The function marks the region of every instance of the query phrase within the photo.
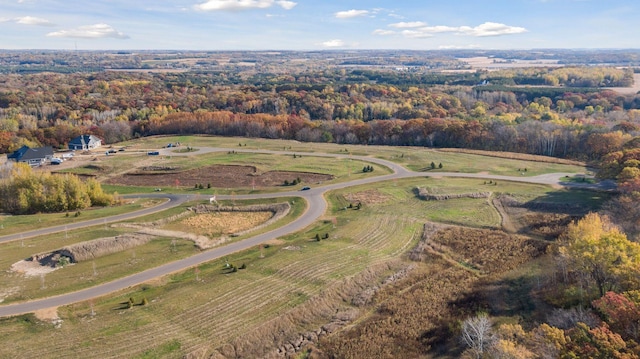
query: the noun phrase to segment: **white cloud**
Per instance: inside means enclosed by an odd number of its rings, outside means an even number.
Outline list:
[[[401,33],[403,36],[411,38],[420,38],[431,37],[435,34],[446,33],[452,33],[458,35],[463,35],[477,37],[483,37],[507,35],[524,33],[528,31],[526,28],[506,25],[501,23],[487,22],[475,27],[465,26],[460,26],[456,27],[440,25],[436,26],[425,26],[426,24],[417,20],[416,22],[401,22],[388,25],[395,28],[404,29]],[[373,34],[380,35],[389,35],[394,33],[393,31],[375,30]]]
[[[41,18],[34,17],[30,16],[23,16],[25,17],[20,17],[15,19],[16,23],[29,25],[46,26],[56,26],[48,20]]]
[[[455,32],[460,32],[462,28],[466,28],[464,27],[460,27],[440,26],[432,26],[430,27],[423,27],[418,29],[419,31],[432,34],[436,33]]]
[[[286,10],[290,10],[296,6],[297,4],[296,2],[284,0],[281,0],[276,2],[277,4]]]
[[[426,23],[420,21],[416,21],[414,22],[404,22],[394,23],[389,25],[390,27],[399,28],[412,28],[423,27],[427,25]]]
[[[118,31],[109,25],[105,24],[97,24],[93,25],[81,26],[77,28],[68,30],[62,30],[54,32],[49,33],[45,36],[52,37],[60,37],[83,38],[89,39],[98,38],[105,38],[128,39],[129,36],[123,33]]]
[[[471,45],[458,46],[460,45],[442,45],[438,47],[439,49],[446,50],[465,49],[477,49],[481,48],[481,46],[473,44],[469,44]]]
[[[289,0],[277,0],[279,1],[271,0],[209,0],[205,2],[194,6],[195,9],[201,11],[222,11],[226,10],[231,11],[235,11],[253,9],[264,9],[269,8],[276,4],[287,10],[291,9],[297,5],[297,3]]]
[[[375,35],[380,35],[384,36],[387,35],[391,35],[396,34],[396,32],[391,30],[377,29],[372,32]]]
[[[23,16],[25,17],[9,18],[0,18],[0,23],[3,22],[13,22],[19,24],[29,25],[42,26],[56,26],[48,20],[41,18],[34,17],[30,16]]]
[[[431,33],[419,31],[420,30],[404,30],[401,32],[403,36],[410,38],[423,38],[434,37]]]
[[[491,22],[487,22],[470,29],[465,29],[464,32],[469,35],[478,37],[495,36],[505,35],[512,34],[517,34],[527,32],[528,30],[522,27],[518,27],[510,26],[504,24]]]
[[[352,10],[340,11],[335,13],[335,17],[341,19],[351,18],[365,16],[371,13],[367,10],[362,10],[350,9]]]
[[[334,40],[329,40],[322,43],[323,46],[328,47],[341,47],[345,46],[345,44],[343,40],[337,39],[332,39]]]

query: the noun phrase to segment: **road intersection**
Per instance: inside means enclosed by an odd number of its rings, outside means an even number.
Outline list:
[[[89,288],[70,293],[24,302],[0,305],[0,317],[12,316],[84,301],[118,291],[147,282],[153,279],[181,271],[258,245],[267,241],[299,231],[311,225],[326,212],[327,204],[323,195],[328,191],[377,182],[416,177],[455,177],[474,178],[501,181],[513,181],[549,185],[557,185],[606,190],[611,190],[613,186],[609,183],[590,185],[566,183],[559,181],[562,177],[576,175],[572,173],[559,173],[528,177],[509,176],[467,173],[443,172],[434,172],[430,174],[411,171],[395,163],[378,158],[340,154],[309,153],[305,156],[347,158],[373,163],[390,168],[394,173],[384,175],[314,187],[308,190],[244,195],[233,195],[234,200],[292,197],[301,197],[308,203],[303,214],[293,221],[279,228],[239,241],[226,244],[197,254],[193,256],[169,263]],[[165,210],[196,199],[196,195],[187,195],[155,193],[135,196],[149,198],[166,198],[167,201],[158,206],[115,216],[36,230],[0,237],[0,243],[69,230],[117,222],[143,216]],[[293,152],[260,150],[234,150],[238,152],[246,152],[272,154],[293,154]],[[196,154],[229,151],[229,148],[200,148]],[[161,153],[172,156],[181,155],[164,149]],[[230,195],[217,195],[218,200],[232,199]]]

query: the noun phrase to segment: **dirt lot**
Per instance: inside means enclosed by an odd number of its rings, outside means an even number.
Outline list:
[[[179,172],[165,171],[142,171],[113,177],[104,182],[111,184],[134,186],[175,186],[178,180],[179,186],[192,187],[199,183],[206,187],[209,183],[212,187],[221,188],[260,187],[268,187],[281,186],[285,180],[291,182],[297,178],[301,178],[301,184],[312,184],[333,179],[331,175],[301,172],[273,171],[258,173],[255,167],[249,166],[217,165]]]
[[[265,222],[274,215],[270,212],[221,212],[202,214],[187,218],[179,222],[178,226],[172,225],[167,226],[172,229],[175,227],[179,228],[186,227],[190,229],[190,232],[201,235],[216,234],[231,234],[243,231],[257,226]]]
[[[349,202],[358,203],[358,202],[369,205],[385,203],[387,200],[391,199],[391,196],[382,193],[374,189],[359,192],[345,195],[345,197]]]

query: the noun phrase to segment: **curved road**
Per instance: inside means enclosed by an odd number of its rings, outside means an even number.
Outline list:
[[[316,153],[305,153],[310,157],[325,157],[348,158],[375,163],[392,169],[394,173],[390,174],[323,186],[304,191],[295,191],[250,195],[235,195],[235,199],[249,199],[272,198],[292,196],[305,198],[308,207],[299,218],[280,228],[240,241],[230,243],[222,247],[215,248],[178,261],[172,262],[103,284],[75,292],[31,301],[0,306],[0,317],[12,316],[84,301],[124,289],[219,258],[253,247],[271,239],[283,236],[303,229],[312,224],[325,213],[327,206],[323,196],[326,191],[388,180],[415,177],[460,177],[524,182],[551,185],[563,184],[558,179],[571,173],[560,173],[528,177],[504,176],[467,173],[434,172],[430,175],[422,172],[413,172],[395,163],[381,159],[363,156]],[[116,216],[37,230],[0,237],[0,243],[13,240],[63,231],[125,220],[146,215],[174,207],[194,198],[196,195],[181,195],[156,193],[137,196],[144,197],[167,198],[167,202],[155,207]],[[232,149],[237,152],[245,152],[275,154],[292,154],[294,152],[261,150],[242,150]],[[185,155],[230,151],[226,148],[202,148],[196,153],[192,152]],[[610,183],[600,186],[588,186],[593,189],[611,189]],[[220,200],[231,199],[229,195],[217,195]],[[165,151],[167,155],[182,155]]]

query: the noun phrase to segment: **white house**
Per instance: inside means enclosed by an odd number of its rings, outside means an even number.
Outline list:
[[[97,137],[93,135],[82,135],[73,139],[69,142],[68,147],[71,150],[89,150],[101,147],[103,141]]]

